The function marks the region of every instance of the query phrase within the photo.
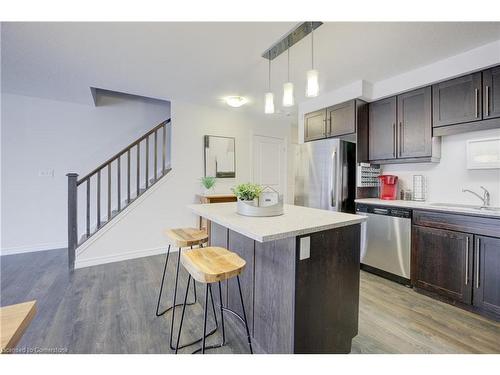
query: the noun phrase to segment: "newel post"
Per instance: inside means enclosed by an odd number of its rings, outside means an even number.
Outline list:
[[[67,173],[68,181],[68,263],[70,271],[74,270],[75,257],[75,253],[78,241],[77,236],[77,182],[78,174],[74,173]]]

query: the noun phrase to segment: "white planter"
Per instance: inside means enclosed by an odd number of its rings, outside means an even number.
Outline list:
[[[275,205],[263,207],[258,207],[258,199],[250,201],[244,201],[238,200],[237,205],[237,213],[241,215],[248,216],[259,217],[278,216],[283,214],[283,203],[281,202]]]
[[[237,202],[237,206],[239,207],[244,205],[247,206],[253,206],[257,207],[258,205],[258,199],[256,198],[252,200],[242,200],[238,199]]]
[[[203,191],[203,195],[207,196],[212,195],[214,195],[214,188],[206,189],[206,187]]]

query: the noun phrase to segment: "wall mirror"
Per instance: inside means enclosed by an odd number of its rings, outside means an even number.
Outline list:
[[[213,176],[217,178],[235,178],[235,138],[209,135],[204,135],[204,150],[205,172],[205,176]]]

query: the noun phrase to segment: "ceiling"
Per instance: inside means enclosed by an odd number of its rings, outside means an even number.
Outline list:
[[[263,112],[263,94],[267,89],[267,62],[260,54],[294,27],[296,23],[276,22],[242,23],[107,23],[3,23],[1,44],[2,60],[2,91],[19,94],[82,103],[92,103],[89,87],[94,87],[168,100],[178,100],[209,105],[223,105],[220,98],[226,95],[246,95],[250,100],[248,107],[237,109]],[[360,79],[375,82],[500,39],[500,22],[438,23],[345,23],[331,22],[323,25],[315,31],[315,67],[319,70],[321,90],[328,91]],[[290,48],[291,78],[296,85],[296,98],[298,102],[304,100],[305,73],[310,67],[310,36]],[[286,81],[286,53],[272,61],[272,88],[280,102],[281,85]]]

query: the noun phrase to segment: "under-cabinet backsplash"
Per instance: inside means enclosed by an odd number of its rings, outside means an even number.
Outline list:
[[[500,169],[486,169],[468,170],[466,164],[466,140],[493,137],[500,137],[500,129],[482,131],[442,137],[441,161],[437,163],[382,165],[382,174],[393,174],[399,177],[400,189],[412,189],[412,177],[416,174],[425,175],[427,182],[427,201],[432,202],[460,203],[469,204],[481,204],[480,200],[472,195],[463,193],[461,189],[465,188],[480,192],[479,186],[483,186],[491,192],[491,206],[500,206]]]

